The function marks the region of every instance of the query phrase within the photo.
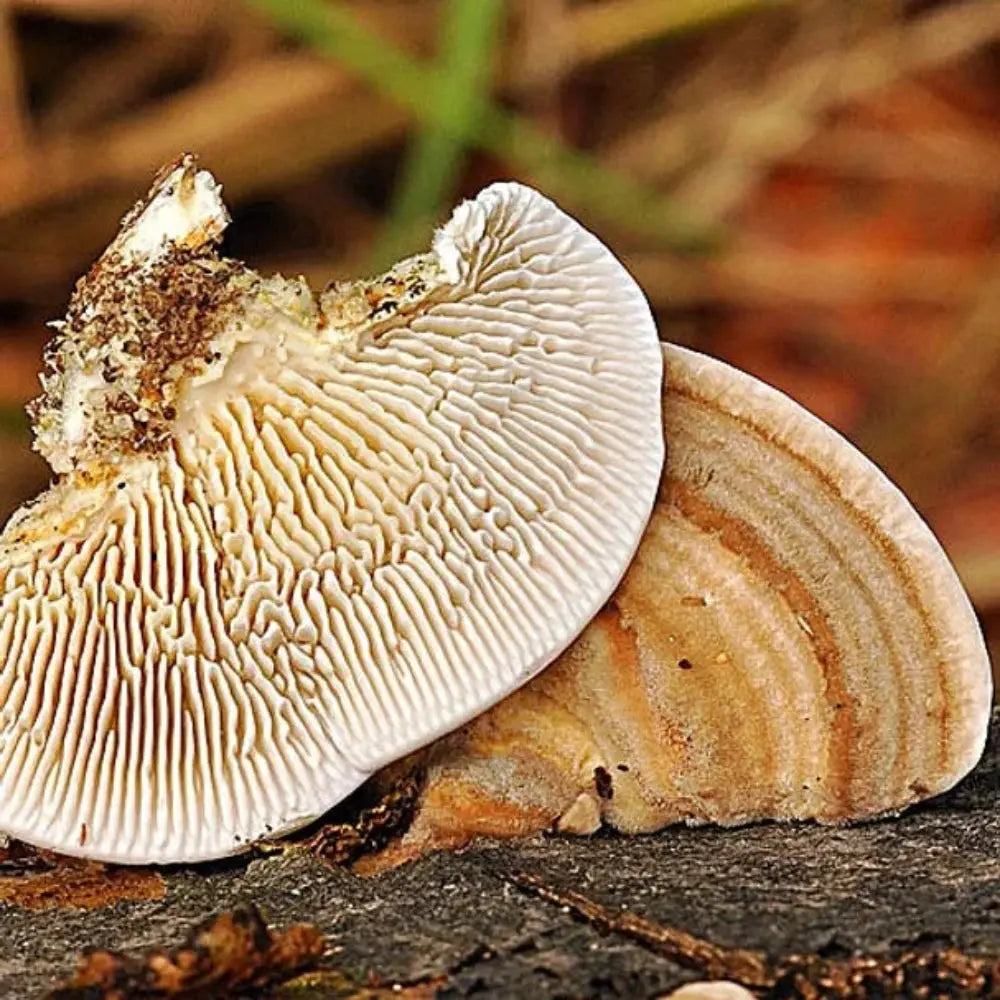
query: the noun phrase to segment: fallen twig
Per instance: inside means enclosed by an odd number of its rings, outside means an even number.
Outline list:
[[[604,933],[622,934],[653,952],[713,980],[727,980],[747,987],[762,997],[852,1000],[895,997],[927,997],[1000,998],[1000,958],[972,957],[954,948],[926,951],[910,950],[893,959],[859,954],[845,960],[827,959],[815,954],[793,954],[772,960],[762,951],[722,947],[685,932],[642,917],[627,910],[615,911],[576,892],[554,888],[532,873],[516,873],[505,877],[523,892],[560,907]]]
[[[773,983],[773,976],[769,969],[767,957],[763,952],[723,948],[679,930],[646,919],[629,911],[614,911],[573,891],[565,891],[547,885],[536,874],[516,873],[507,877],[515,886],[530,895],[566,909],[604,933],[617,933],[626,936],[659,955],[687,968],[694,969],[712,979],[730,979],[751,987],[767,987]]]

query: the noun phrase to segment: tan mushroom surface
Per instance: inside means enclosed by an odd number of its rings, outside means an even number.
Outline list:
[[[651,511],[663,458],[660,412],[661,358],[651,315],[640,290],[605,246],[541,195],[517,184],[496,184],[457,209],[426,252],[374,280],[338,284],[317,297],[302,281],[264,277],[217,254],[215,243],[228,221],[217,184],[188,157],[166,170],[77,289],[52,345],[34,418],[37,446],[60,476],[51,489],[11,518],[0,541],[0,829],[46,848],[120,862],[199,860],[234,853],[259,838],[294,829],[327,810],[378,768],[475,716],[536,674],[579,633],[620,581]]]
[[[687,983],[666,995],[662,1000],[755,1000],[755,994],[740,984],[724,980],[712,980]]]
[[[519,836],[550,827],[587,834],[606,824],[627,832],[651,831],[673,822],[734,824],[757,819],[814,819],[834,823],[894,812],[951,786],[974,766],[984,748],[991,701],[991,671],[978,622],[951,565],[924,522],[883,474],[842,437],[783,394],[718,361],[665,344],[664,433],[668,446],[665,473],[653,515],[635,560],[614,596],[573,646],[533,682],[432,750],[420,809],[406,837],[383,858],[386,863],[438,846],[461,844],[477,834]]]

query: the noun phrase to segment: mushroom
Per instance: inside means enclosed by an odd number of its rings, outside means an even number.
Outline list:
[[[191,861],[228,855],[312,821],[382,766],[473,718],[528,680],[571,642],[612,593],[632,556],[652,508],[663,459],[660,413],[661,357],[649,306],[631,277],[599,241],[541,195],[518,184],[495,184],[456,210],[427,253],[406,260],[378,279],[336,284],[317,298],[300,279],[265,278],[215,252],[228,218],[216,182],[188,156],[165,170],[76,291],[47,355],[42,395],[32,408],[37,446],[59,477],[50,490],[15,514],[0,537],[0,828],[34,844],[77,855],[126,863]]]
[[[690,982],[665,995],[662,1000],[755,1000],[756,995],[745,987],[735,982],[726,980],[711,980]]]
[[[668,450],[663,482],[642,546],[617,592],[572,647],[536,679],[459,733],[433,747],[419,810],[405,838],[379,863],[391,863],[433,847],[460,844],[478,834],[521,836],[549,827],[585,835],[606,824],[623,832],[646,832],[677,822],[734,824],[763,819],[811,819],[836,823],[893,813],[950,787],[974,766],[985,744],[991,703],[991,668],[977,620],[953,569],[927,526],[888,479],[842,437],[787,397],[739,370],[679,347],[665,345],[664,429]]]

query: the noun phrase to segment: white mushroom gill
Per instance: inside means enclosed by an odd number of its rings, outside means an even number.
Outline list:
[[[572,640],[611,593],[631,559],[652,507],[663,458],[660,412],[661,357],[650,311],[639,289],[604,245],[542,196],[516,184],[497,184],[459,208],[426,254],[402,263],[380,279],[336,285],[317,300],[302,282],[264,278],[215,254],[213,244],[227,220],[215,183],[188,158],[165,173],[76,293],[49,355],[43,395],[34,408],[37,445],[61,476],[51,490],[13,517],[0,540],[0,828],[41,846],[118,862],[168,862],[231,855],[256,839],[298,827],[338,802],[376,768],[468,720],[531,678]]]

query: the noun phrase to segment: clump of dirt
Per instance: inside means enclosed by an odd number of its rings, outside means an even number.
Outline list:
[[[340,821],[326,823],[297,846],[335,865],[349,865],[367,856],[376,854],[407,829],[415,812],[422,786],[422,773],[419,769],[411,770],[405,759],[401,766],[391,769],[385,782],[372,783],[363,787],[331,815]]]
[[[44,352],[43,394],[27,407],[35,428],[36,448],[60,474],[91,458],[105,456],[109,449],[120,455],[161,451],[168,443],[181,384],[220,359],[213,339],[232,317],[243,294],[252,287],[254,279],[237,263],[220,259],[212,245],[195,248],[173,246],[155,261],[127,259],[113,249],[100,258],[77,284],[65,320]],[[66,408],[83,407],[88,430],[80,442],[66,439]]]
[[[220,996],[235,988],[256,988],[272,985],[314,965],[326,949],[323,935],[313,925],[296,925],[283,932],[270,931],[256,906],[251,904],[217,915],[197,925],[178,948],[151,950],[141,957],[98,949],[83,952],[75,975],[47,995],[47,1000],[154,1000],[161,997],[200,998]]]

